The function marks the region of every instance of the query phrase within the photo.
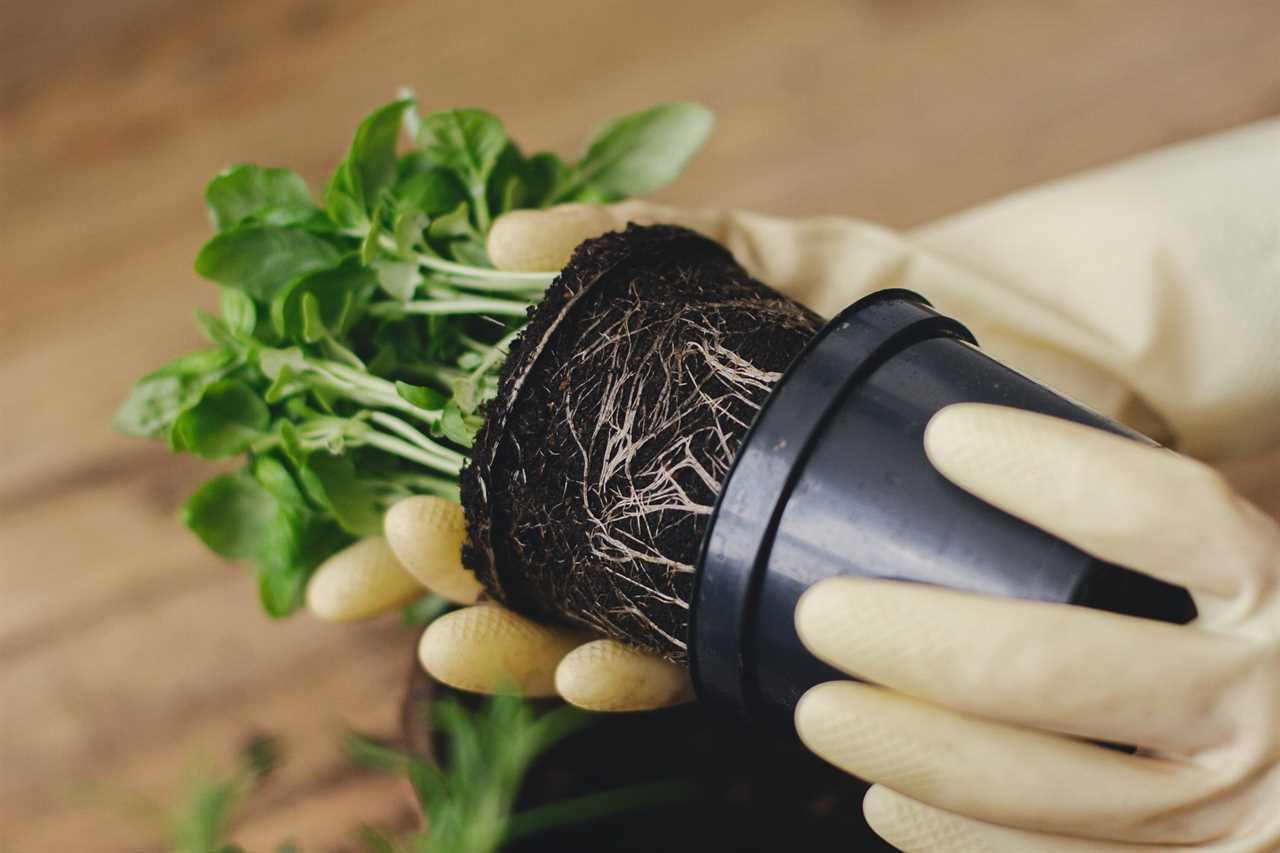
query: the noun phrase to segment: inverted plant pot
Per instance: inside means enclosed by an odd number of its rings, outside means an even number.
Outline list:
[[[706,532],[692,608],[690,663],[700,698],[741,715],[788,727],[797,699],[812,685],[845,676],[808,654],[795,632],[793,614],[800,595],[818,580],[840,576],[896,579],[1003,597],[1078,605],[1174,622],[1188,621],[1195,613],[1186,591],[1097,559],[959,489],[935,470],[924,453],[923,434],[930,417],[950,403],[977,402],[1016,407],[1074,421],[1148,443],[1148,439],[1060,395],[983,353],[963,325],[934,311],[923,297],[905,290],[885,290],[860,299],[824,327],[776,385],[739,450]]]

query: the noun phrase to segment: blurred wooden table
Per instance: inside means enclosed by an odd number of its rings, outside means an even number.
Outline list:
[[[1253,2],[718,2],[493,4],[482,13],[466,2],[177,3],[170,0],[6,0],[0,8],[0,128],[4,302],[0,316],[0,791],[0,851],[153,850],[127,825],[67,803],[65,785],[91,776],[154,789],[175,778],[193,747],[224,755],[253,729],[281,731],[294,747],[288,768],[249,810],[240,838],[256,850],[292,835],[309,851],[342,848],[356,822],[406,819],[396,784],[348,770],[336,745],[342,725],[391,731],[411,640],[392,622],[337,629],[299,619],[273,625],[258,613],[246,574],[215,560],[173,521],[176,504],[209,472],[204,466],[110,434],[108,420],[132,378],[196,342],[190,311],[212,303],[212,289],[191,272],[192,256],[207,234],[199,193],[214,170],[241,159],[292,166],[318,185],[341,153],[358,118],[406,83],[430,106],[482,105],[503,116],[517,139],[572,151],[589,125],[609,115],[675,96],[703,100],[721,115],[714,143],[667,198],[677,203],[755,207],[786,213],[841,212],[908,226],[1032,183],[1280,111],[1280,4]]]

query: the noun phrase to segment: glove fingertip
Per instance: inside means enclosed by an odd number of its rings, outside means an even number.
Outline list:
[[[474,574],[462,565],[461,552],[465,534],[465,523],[462,510],[456,503],[434,496],[420,495],[403,499],[389,508],[384,518],[384,533],[389,546],[404,568],[429,590],[456,603],[469,604],[476,601],[483,589]]]
[[[619,227],[618,223],[608,210],[599,206],[575,203],[562,205],[542,210],[515,210],[502,215],[492,226],[486,244],[487,253],[496,268],[509,272],[556,272],[567,264],[575,248],[584,241]]]
[[[557,663],[579,642],[577,637],[564,631],[538,624],[493,604],[481,604],[455,611],[433,621],[424,632],[419,645],[419,660],[424,669],[437,680],[455,688],[473,692],[490,693],[511,684],[525,697],[555,696],[554,675]]]
[[[319,566],[309,580],[305,594],[308,609],[318,619],[337,622],[352,621],[375,616],[407,603],[422,595],[422,588],[400,563],[381,536],[372,536],[351,545],[332,555]]]
[[[686,703],[694,698],[692,684],[684,668],[636,650],[612,640],[597,640],[583,645],[566,655],[555,670],[556,689],[565,700],[578,707],[592,711],[615,712],[649,711]]]

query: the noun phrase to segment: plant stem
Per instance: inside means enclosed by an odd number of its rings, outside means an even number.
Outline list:
[[[411,376],[416,379],[435,383],[444,390],[449,390],[451,382],[468,377],[469,373],[463,369],[444,365],[439,365],[422,362],[413,362],[396,365],[396,371],[401,374]]]
[[[423,493],[432,494],[456,502],[460,502],[460,490],[458,484],[453,480],[447,477],[416,473],[405,472],[394,476],[395,482],[403,485],[414,493]]]
[[[484,182],[470,186],[470,193],[476,220],[476,226],[481,235],[487,234],[492,220],[487,199],[487,192]]]
[[[419,264],[437,272],[478,279],[517,281],[528,282],[530,287],[544,287],[552,282],[557,274],[553,272],[514,272],[494,270],[471,266],[451,261],[435,256],[419,253],[415,259]]]
[[[333,390],[343,394],[354,402],[370,406],[380,406],[399,410],[429,424],[436,422],[440,416],[439,412],[422,409],[403,399],[396,390],[393,383],[336,362],[322,362],[315,360],[307,360],[306,364],[317,370]]]
[[[367,310],[368,315],[396,317],[413,314],[428,315],[477,314],[490,314],[525,317],[527,311],[528,303],[495,299],[472,298],[452,300],[418,300],[402,303],[384,302],[371,305]]]
[[[465,458],[455,453],[456,461],[434,455],[402,439],[371,429],[364,437],[365,443],[456,478],[460,473],[465,464]]]
[[[481,361],[473,371],[471,375],[474,380],[482,376],[495,364],[506,356],[511,343],[520,333],[523,329],[516,329],[506,335],[501,339],[483,356]]]
[[[432,440],[406,422],[387,413],[374,411],[370,415],[371,420],[395,432],[403,438],[431,453],[437,453],[448,459],[465,460],[462,455]]]
[[[507,274],[502,278],[478,278],[470,276],[443,274],[438,272],[432,277],[463,290],[482,292],[504,292],[525,295],[540,295],[550,283],[546,281],[534,283],[524,280],[512,278],[506,278]]]

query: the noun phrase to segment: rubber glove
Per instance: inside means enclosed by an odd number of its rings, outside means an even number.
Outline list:
[[[904,583],[841,578],[823,581],[804,593],[795,613],[799,634],[814,655],[875,685],[832,681],[809,690],[796,708],[796,728],[808,748],[845,770],[876,783],[864,801],[866,820],[884,839],[906,851],[1020,851],[1116,853],[1161,848],[1242,853],[1280,850],[1280,525],[1234,493],[1219,474],[1201,463],[1079,425],[1017,410],[962,403],[937,413],[926,430],[925,449],[939,472],[971,493],[1095,555],[1190,589],[1200,615],[1183,627],[1076,607],[997,599]],[[1081,739],[1138,745],[1131,755]]]
[[[584,633],[533,622],[493,603],[476,603],[483,591],[479,583],[460,561],[466,525],[460,505],[434,496],[417,496],[402,500],[391,507],[384,518],[384,535],[366,538],[333,555],[316,570],[307,587],[307,605],[313,615],[326,621],[350,621],[375,616],[408,603],[430,591],[464,607],[435,619],[423,634],[419,655],[423,666],[439,680],[460,689],[485,693],[513,683],[526,697],[560,695],[577,705],[592,710],[649,710],[689,701],[693,694],[687,671],[611,640],[594,639]]]
[[[579,205],[504,214],[491,230],[488,251],[496,266],[510,270],[557,270],[580,241],[634,221],[681,223],[726,244],[751,273],[827,316],[874,289],[897,286],[916,289],[971,327],[991,354],[1102,411],[1161,438],[1222,458],[1233,458],[1254,490],[1276,490],[1277,477],[1257,476],[1259,466],[1238,458],[1280,443],[1280,418],[1268,417],[1280,392],[1280,365],[1277,296],[1280,292],[1280,242],[1272,199],[1280,196],[1280,122],[1269,122],[1172,149],[1010,198],[903,236],[867,222],[832,218],[788,221],[751,213],[683,210],[638,202],[603,208]],[[439,680],[468,689],[489,689],[500,682],[502,667],[523,673],[526,690],[540,696],[558,686],[567,700],[595,710],[637,710],[686,700],[693,696],[684,670],[646,657],[610,640],[581,644],[581,635],[536,625],[492,604],[442,617],[425,633],[420,648],[423,663]],[[430,533],[412,534],[413,525],[393,525],[388,515],[388,542],[406,564],[430,545]]]

